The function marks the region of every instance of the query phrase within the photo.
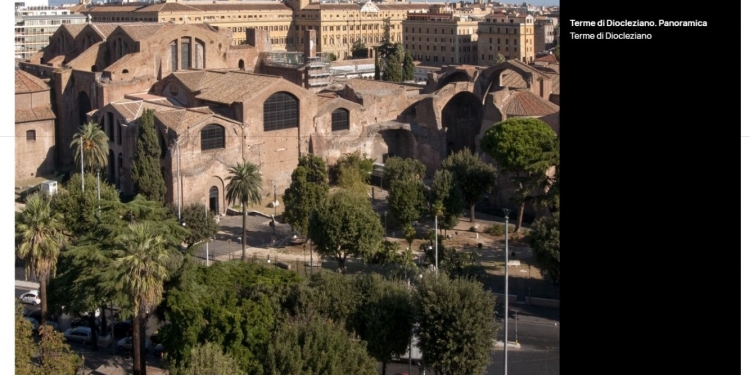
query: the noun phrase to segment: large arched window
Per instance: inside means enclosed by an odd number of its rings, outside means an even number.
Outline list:
[[[331,124],[332,131],[349,130],[349,113],[345,108],[340,108],[333,111],[331,116],[332,120],[332,126]]]
[[[299,105],[297,99],[289,93],[281,92],[271,95],[264,103],[264,131],[269,131],[293,128],[298,126],[299,114]]]
[[[201,150],[203,151],[207,150],[225,148],[225,128],[219,125],[213,124],[205,127],[201,130]]]

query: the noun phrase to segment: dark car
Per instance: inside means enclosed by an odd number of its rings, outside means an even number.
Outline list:
[[[116,339],[125,337],[132,336],[132,325],[130,320],[125,320],[120,322],[119,322],[114,325],[114,335]]]
[[[79,317],[72,320],[71,321],[70,326],[73,328],[81,326],[85,327],[89,327],[90,325],[89,318],[87,317]],[[94,323],[96,327],[98,327],[102,324],[98,318],[94,318]]]

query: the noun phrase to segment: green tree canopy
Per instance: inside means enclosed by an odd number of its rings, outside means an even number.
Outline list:
[[[394,54],[388,56],[385,61],[385,68],[383,74],[383,80],[387,81],[396,82],[402,82],[402,76],[403,78],[401,62],[399,61],[397,56]]]
[[[495,60],[496,65],[499,65],[505,62],[506,62],[506,60],[505,55],[499,52],[496,55],[496,62]]]
[[[547,124],[540,120],[532,118],[512,118],[496,124],[487,131],[480,142],[482,150],[496,160],[502,173],[511,175],[516,186],[515,199],[519,206],[518,222],[514,231],[518,232],[522,226],[523,214],[526,201],[530,198],[533,189],[542,187],[543,182],[547,180],[546,173],[554,164],[557,159],[557,135]]]
[[[374,359],[368,355],[365,342],[353,342],[343,328],[332,323],[317,318],[310,321],[299,322],[291,321],[283,324],[275,335],[268,349],[264,365],[265,375],[372,375],[377,374],[376,364]]]
[[[559,212],[555,212],[551,216],[547,216],[539,218],[532,224],[532,230],[529,237],[530,245],[534,254],[535,259],[539,262],[543,274],[551,279],[555,282],[559,282],[560,256],[560,237]]]
[[[95,177],[87,174],[84,179],[85,189],[81,192],[81,174],[75,173],[65,184],[63,189],[59,189],[58,193],[53,196],[51,204],[53,211],[60,213],[66,234],[73,238],[81,237],[90,233],[92,228],[98,224],[100,220],[98,216],[101,211],[102,204],[109,205],[113,202],[119,202],[119,195],[114,186],[104,181],[100,182],[100,201],[97,196],[97,182]]]
[[[374,168],[374,159],[367,158],[367,156],[358,150],[352,153],[342,155],[338,160],[336,165],[333,169],[337,185],[345,189],[362,194],[367,194],[367,184],[369,184],[371,175]]]
[[[260,203],[262,199],[261,194],[263,189],[262,182],[262,178],[258,166],[246,161],[238,163],[229,169],[230,175],[225,179],[229,180],[226,189],[226,199],[230,202],[240,202],[243,211],[242,222],[242,235],[241,239],[242,245],[242,262],[246,261],[246,239],[247,235],[246,231],[247,206],[251,204],[256,204]]]
[[[78,127],[78,132],[74,135],[70,145],[74,150],[74,160],[76,165],[81,166],[81,154],[83,154],[83,161],[84,169],[90,172],[106,167],[108,163],[109,150],[109,140],[105,132],[95,123],[90,121]]]
[[[173,257],[178,256],[174,250],[165,246],[166,240],[157,230],[158,226],[153,225],[149,222],[131,224],[120,237],[118,249],[114,251],[116,258],[111,265],[111,272],[118,275],[117,289],[129,297],[132,302],[133,344],[133,361],[134,375],[145,374],[145,351],[143,334],[145,330],[146,314],[159,304],[162,299],[164,283],[170,276],[168,265]]]
[[[382,281],[375,283],[375,288],[369,288],[369,298],[363,301],[359,313],[364,324],[364,330],[360,334],[362,338],[367,344],[368,353],[382,363],[382,375],[386,374],[387,364],[395,357],[407,352],[410,343],[412,329],[416,321],[416,317],[409,291],[401,284]]]
[[[134,184],[134,190],[136,194],[144,195],[146,199],[159,202],[165,202],[166,186],[161,170],[159,162],[162,152],[154,123],[154,115],[152,110],[148,109],[143,112],[140,120],[139,133],[133,162],[132,177]]]
[[[205,205],[198,203],[194,203],[182,208],[181,213],[182,221],[185,225],[184,228],[188,231],[185,240],[187,248],[191,248],[195,244],[204,242],[215,237],[218,232],[219,227],[214,220],[214,214],[208,211]],[[170,211],[176,220],[179,212],[176,205],[170,205]]]
[[[22,315],[23,307],[17,303],[15,313],[15,375],[75,374],[81,364],[81,358],[70,349],[64,338],[62,333],[55,331],[50,325],[40,325],[39,329],[41,338],[38,343],[34,340],[31,323]]]
[[[25,208],[17,217],[15,224],[16,240],[17,244],[16,255],[24,264],[26,275],[31,274],[36,277],[40,285],[39,289],[41,302],[41,311],[42,319],[39,324],[45,324],[47,315],[47,286],[51,278],[55,276],[60,249],[66,242],[63,232],[62,218],[60,214],[52,210],[49,196],[43,193],[36,193],[27,200]]]
[[[352,46],[351,53],[353,58],[357,59],[362,58],[367,58],[368,56],[368,50],[367,46],[363,43],[361,39],[357,39],[353,45]]]
[[[448,170],[438,170],[433,177],[432,196],[432,214],[438,216],[439,226],[444,232],[455,227],[463,213],[465,201],[461,190],[454,178],[452,173]]]
[[[345,264],[347,258],[353,257],[366,256],[376,251],[383,234],[383,230],[378,214],[372,210],[369,199],[365,196],[343,190],[330,196],[312,214],[310,224],[310,236],[315,246],[316,251],[322,256],[334,257],[339,262],[339,268],[343,273],[346,269]]]
[[[392,157],[387,160],[385,164],[385,179],[389,189],[388,201],[390,210],[403,229],[404,228],[411,226],[413,222],[419,219],[426,208],[425,188],[422,179],[425,174],[426,166],[417,160],[409,158],[404,159],[397,157]]]
[[[458,152],[452,154],[442,161],[442,168],[446,170],[450,171],[456,184],[461,190],[462,194],[470,207],[470,221],[474,222],[475,217],[474,212],[475,205],[484,194],[489,192],[495,185],[497,177],[497,172],[495,167],[482,161],[478,156],[471,153],[468,148],[466,148]]]
[[[184,368],[189,366],[192,348],[207,342],[218,344],[225,353],[232,356],[244,373],[260,374],[263,357],[274,331],[286,315],[284,307],[293,287],[301,281],[301,276],[289,271],[262,267],[250,263],[232,262],[218,262],[208,267],[197,264],[189,258],[184,263],[177,277],[166,285],[166,299],[157,311],[160,320],[170,322],[161,328],[159,334],[175,367]]]
[[[170,373],[176,375],[204,375],[227,374],[239,374],[243,372],[241,368],[230,354],[225,354],[221,346],[210,342],[192,348],[190,352],[190,361],[184,366],[171,368]]]
[[[406,51],[404,56],[402,69],[403,81],[413,81],[415,78],[415,67],[412,55],[409,51]]]
[[[320,157],[311,154],[303,156],[299,159],[298,167],[292,172],[292,181],[289,187],[284,191],[283,200],[285,205],[284,218],[287,223],[295,230],[300,231],[303,235],[307,235],[310,216],[313,210],[319,203],[323,201],[328,191],[328,178],[326,164]]]
[[[415,301],[418,327],[417,332],[418,344],[425,362],[441,374],[450,375],[479,375],[484,373],[491,360],[490,355],[497,330],[494,313],[495,298],[489,291],[485,291],[480,283],[460,278],[452,279],[442,274],[438,277],[424,277],[416,289]]]

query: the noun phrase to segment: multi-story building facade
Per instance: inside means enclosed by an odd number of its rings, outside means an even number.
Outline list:
[[[16,155],[15,180],[17,186],[23,186],[39,177],[52,175],[55,167],[55,118],[50,101],[50,87],[42,80],[22,70],[15,70],[15,149]]]
[[[527,63],[532,63],[535,55],[534,44],[534,17],[526,14],[513,15],[513,14],[495,13],[486,17],[484,21],[478,24],[478,33],[479,65],[492,65],[497,61],[496,56],[501,53],[507,61],[515,59]]]
[[[550,49],[555,46],[555,29],[557,18],[538,17],[534,23],[534,48],[536,53],[542,52]]]
[[[15,24],[15,57],[18,59],[27,59],[45,47],[49,44],[49,39],[62,24],[81,24],[86,22],[86,17],[80,14],[71,14],[68,10],[62,9],[58,9],[54,7],[43,6],[41,7],[32,7],[18,10],[16,13]]]
[[[478,20],[465,16],[454,16],[449,9],[435,7],[430,13],[422,14],[410,14],[403,23],[404,37],[403,45],[406,50],[410,51],[415,60],[421,61],[426,64],[460,64],[464,63],[477,64],[477,30]]]
[[[402,22],[411,13],[428,11],[428,4],[393,3],[375,4],[369,1],[362,4],[354,3],[325,3],[307,0],[290,0],[286,3],[274,1],[248,2],[239,1],[216,3],[208,1],[190,1],[186,0],[154,4],[141,3],[101,5],[75,9],[86,15],[90,14],[94,23],[115,22],[205,23],[213,26],[230,28],[233,32],[232,45],[245,44],[245,33],[247,29],[260,29],[268,31],[273,51],[305,52],[306,42],[303,35],[306,30],[315,30],[317,35],[317,52],[329,52],[341,59],[351,56],[351,50],[355,40],[361,40],[368,48],[368,56],[373,58],[373,48],[382,43],[384,19],[390,19],[390,37],[392,42],[402,42],[403,35]]]

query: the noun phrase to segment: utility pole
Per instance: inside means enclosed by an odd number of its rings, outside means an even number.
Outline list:
[[[178,221],[181,222],[181,211],[182,195],[181,197],[182,189],[180,173],[180,150],[179,145],[180,144],[176,143],[177,149],[177,168],[178,190]]]
[[[81,169],[81,180],[82,194],[85,190],[84,179],[84,159],[83,154],[84,142],[83,131],[81,131],[80,148]]]
[[[505,301],[504,308],[504,375],[508,375],[508,305],[508,273],[509,269],[508,262],[508,233],[509,209],[503,209],[505,216],[505,286],[505,292],[504,297]]]
[[[438,217],[436,213],[435,218],[435,264],[436,278],[438,275],[438,225]]]
[[[208,268],[209,264],[209,240],[207,237],[206,242],[206,265]],[[205,210],[205,215],[207,227],[208,227],[208,218],[207,214],[208,210],[206,205]]]

